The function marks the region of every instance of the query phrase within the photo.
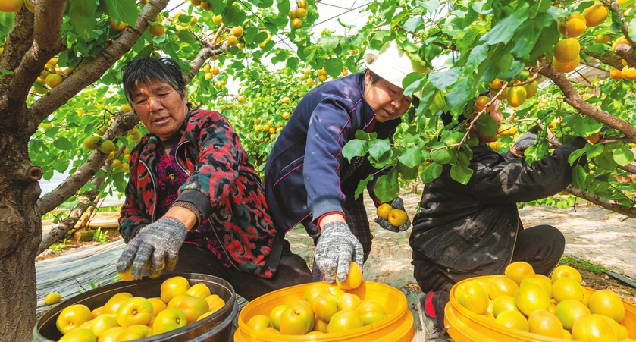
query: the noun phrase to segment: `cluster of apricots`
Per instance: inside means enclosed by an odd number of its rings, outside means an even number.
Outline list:
[[[224,300],[211,292],[207,285],[200,283],[191,286],[188,280],[179,276],[166,279],[161,285],[160,297],[147,298],[134,296],[125,292],[116,293],[102,306],[92,309],[85,305],[80,304],[70,305],[61,311],[56,321],[57,328],[63,335],[59,341],[68,342],[90,341],[109,342],[129,341],[160,334],[179,328],[202,319],[222,308],[225,304]]]
[[[589,291],[581,285],[582,277],[576,269],[567,265],[559,265],[553,272],[551,278],[541,275],[536,275],[531,265],[525,262],[513,262],[505,269],[505,276],[478,277],[456,284],[453,297],[464,307],[475,314],[485,322],[499,329],[521,331],[548,337],[570,340],[593,341],[630,341],[624,320],[626,310],[623,302],[617,294],[610,290]]]

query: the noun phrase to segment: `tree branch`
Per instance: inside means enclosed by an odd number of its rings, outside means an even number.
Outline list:
[[[623,166],[619,166],[617,167],[627,172],[634,174],[636,174],[636,165],[632,164],[628,164],[628,165]]]
[[[624,206],[617,202],[612,200],[608,200],[598,195],[589,193],[585,191],[577,189],[572,186],[568,186],[565,190],[575,196],[582,198],[606,209],[625,215],[629,217],[636,218],[636,207],[628,207]]]
[[[12,71],[19,66],[22,59],[32,46],[33,36],[34,15],[26,9],[25,5],[20,11],[15,13],[15,19],[13,28],[7,36],[0,62],[0,69],[4,69]],[[5,75],[5,79],[2,82],[2,86],[8,85],[12,76],[10,75]]]
[[[538,72],[553,81],[561,90],[565,96],[565,102],[566,102],[582,114],[590,117],[600,122],[616,129],[623,133],[628,140],[636,143],[636,130],[630,123],[620,119],[586,102],[581,98],[568,79],[562,74],[557,72],[550,66],[545,66]]]
[[[620,70],[624,67],[622,63],[621,58],[615,55],[607,53],[602,56],[598,53],[589,51],[585,47],[581,47],[581,50],[587,55],[600,61],[604,64],[609,65],[615,68]]]
[[[610,9],[612,11],[616,12],[622,24],[621,26],[621,30],[626,39],[627,39],[633,47],[635,44],[631,39],[628,34],[629,28],[629,26],[621,10],[619,5],[616,0],[604,0],[603,2],[605,6],[606,7]]]
[[[35,8],[33,28],[33,37],[32,46],[23,57],[19,65],[15,70],[8,89],[7,90],[7,108],[0,108],[0,112],[8,108],[13,108],[18,105],[24,105],[28,96],[30,88],[35,80],[41,73],[46,63],[62,49],[61,32],[61,27],[67,0],[40,0]],[[11,111],[11,116],[15,118],[16,112]]]
[[[615,54],[617,55],[626,61],[630,67],[636,67],[636,49],[632,46],[625,44],[620,44],[616,47]],[[622,70],[622,65],[621,68]]]
[[[142,34],[149,26],[148,21],[157,16],[162,9],[165,8],[169,0],[154,0],[144,7],[140,13],[135,27],[128,26],[120,36],[96,58],[80,71],[75,73],[29,107],[28,115],[29,119],[29,134],[33,134],[41,122],[49,115],[77,94],[83,89],[96,81],[125,53],[129,51]]]

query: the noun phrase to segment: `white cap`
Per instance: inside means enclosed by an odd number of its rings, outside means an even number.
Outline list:
[[[395,41],[390,41],[385,44],[380,51],[370,50],[365,53],[364,60],[370,70],[376,74],[394,85],[403,89],[403,81],[406,76],[413,72],[425,73],[428,72],[428,68],[420,66],[418,63],[412,61],[405,52],[399,49]],[[419,98],[421,94],[419,93],[413,94]]]

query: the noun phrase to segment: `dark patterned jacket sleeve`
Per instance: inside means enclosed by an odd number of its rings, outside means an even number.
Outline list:
[[[186,193],[190,190],[198,191],[210,200],[210,205],[213,209],[219,201],[230,198],[231,186],[235,183],[239,175],[242,155],[239,138],[228,121],[219,115],[210,114],[207,122],[199,121],[203,127],[199,127],[200,133],[194,140],[198,141],[199,154],[195,171],[180,189],[182,193]],[[204,218],[209,215],[208,208],[203,208],[202,213]],[[186,132],[187,135],[193,132]]]
[[[130,177],[125,190],[125,201],[121,209],[121,215],[119,219],[119,230],[125,242],[130,241],[142,227],[152,222],[151,219],[141,208],[142,203],[138,197],[140,194],[137,190],[137,177],[139,165],[139,149],[135,148],[129,160],[131,162]]]

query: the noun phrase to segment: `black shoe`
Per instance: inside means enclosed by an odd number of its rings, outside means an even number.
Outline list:
[[[425,312],[425,301],[428,293],[424,293],[419,297],[417,305],[418,315],[420,319],[421,326],[425,334],[425,342],[451,342],[453,341],[446,331],[441,327],[437,327],[437,319],[430,316]]]

